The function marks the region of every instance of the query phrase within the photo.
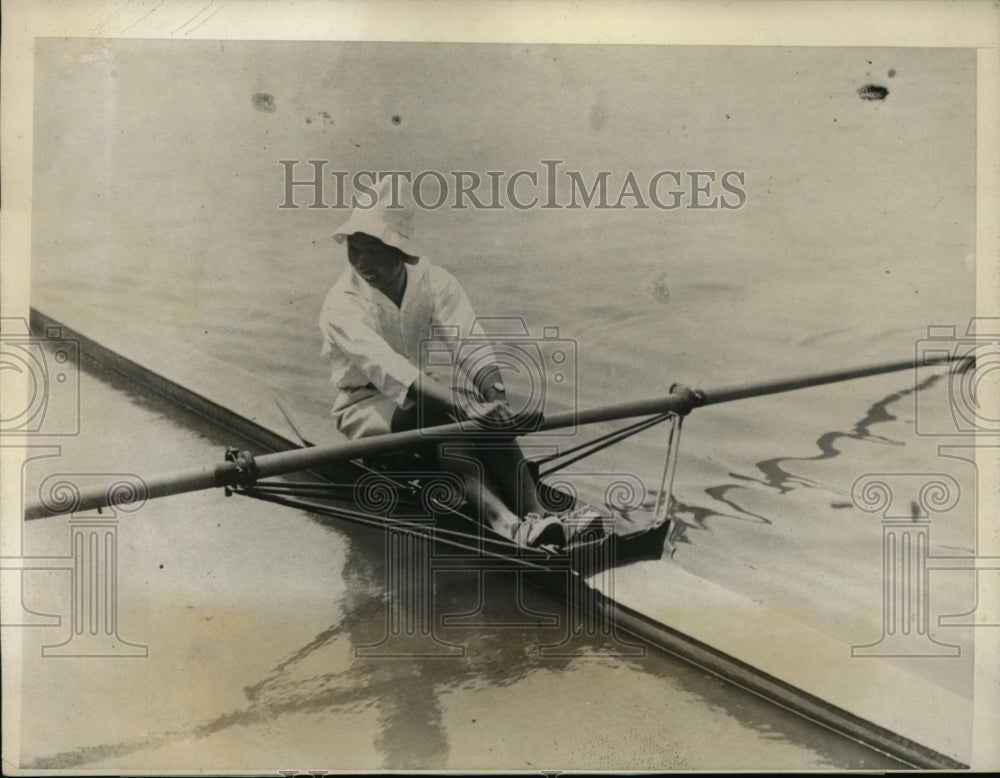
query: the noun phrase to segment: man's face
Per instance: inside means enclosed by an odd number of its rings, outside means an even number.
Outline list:
[[[383,292],[393,289],[405,272],[405,254],[399,250],[363,233],[356,233],[348,237],[348,258],[351,265],[355,270],[369,285]]]

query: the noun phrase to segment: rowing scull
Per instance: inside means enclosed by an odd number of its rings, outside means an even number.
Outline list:
[[[592,601],[609,612],[616,628],[676,655],[712,673],[856,741],[917,767],[942,769],[964,767],[958,760],[910,739],[853,712],[815,696],[804,689],[754,667],[733,656],[607,596],[597,593]],[[300,449],[290,437],[227,409],[224,404],[194,392],[64,327],[63,335],[79,339],[84,357],[117,371],[134,383],[189,408],[231,432],[258,443],[264,449],[278,452],[254,457],[257,478],[281,472],[293,472],[339,463],[363,453],[369,455],[399,448],[401,440],[381,441],[375,438],[335,447]],[[700,405],[710,405],[737,399],[900,370],[914,367],[911,360],[782,381],[703,392]],[[232,461],[150,479],[148,498],[197,489],[239,485],[246,480],[246,464]],[[690,410],[691,398],[685,395],[673,394],[661,398],[575,414],[572,423],[584,424],[657,412]],[[71,509],[81,512],[108,503],[106,492],[97,496],[87,493]],[[58,324],[44,315],[33,310],[33,325],[39,328]],[[27,517],[54,515],[39,505],[28,508]],[[546,419],[544,430],[567,421],[558,415]],[[446,427],[423,431],[438,434],[452,434],[456,431]]]

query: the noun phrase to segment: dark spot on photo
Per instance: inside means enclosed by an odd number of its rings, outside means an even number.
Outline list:
[[[265,112],[274,112],[276,109],[275,102],[272,94],[259,92],[252,95],[252,105],[258,110]]]
[[[872,101],[885,99],[889,93],[888,89],[882,86],[873,84],[867,84],[858,89],[858,93],[862,99]]]
[[[395,125],[399,125],[402,121],[400,116],[398,115],[393,115],[391,119],[392,123]]]
[[[311,124],[312,122],[312,121],[311,117],[306,117],[305,121],[306,121],[307,124]]]
[[[889,78],[891,78],[895,77],[896,73],[895,69],[890,68],[887,74]]]
[[[658,303],[663,304],[667,303],[670,297],[666,273],[661,273],[651,280],[648,285],[648,290],[652,298]]]

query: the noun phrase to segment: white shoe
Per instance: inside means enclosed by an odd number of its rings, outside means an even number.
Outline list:
[[[530,514],[515,527],[511,536],[513,541],[519,546],[529,548],[536,548],[543,545],[564,546],[567,540],[565,529],[560,517],[553,516],[539,517],[535,514]]]
[[[603,536],[605,532],[604,525],[604,516],[595,508],[586,504],[581,504],[576,508],[559,515],[563,524],[566,537],[568,542],[579,540],[584,538],[591,539]]]

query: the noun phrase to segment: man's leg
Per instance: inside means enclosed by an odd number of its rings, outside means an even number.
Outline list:
[[[489,480],[474,446],[462,445],[455,441],[440,443],[438,460],[442,468],[462,478],[469,503],[480,508],[482,520],[495,532],[507,538],[512,537],[519,522],[518,517],[497,494]],[[454,446],[449,449],[449,442]]]
[[[545,509],[539,499],[537,482],[523,455],[521,448],[512,438],[494,445],[479,447],[479,454],[486,470],[498,483],[500,496],[509,509],[521,518],[529,513],[544,515]]]
[[[504,537],[512,537],[520,519],[496,493],[489,487],[484,476],[491,471],[482,460],[481,452],[471,440],[457,439],[438,442],[438,461],[443,469],[461,478],[470,504],[480,506],[482,511],[482,519],[496,532]],[[397,409],[392,420],[392,431],[397,432],[417,428],[418,417],[415,408]],[[437,418],[424,418],[425,426],[437,426],[454,422],[452,418],[442,415]],[[448,454],[444,451],[449,443],[467,449],[470,456],[464,457],[456,453]]]

